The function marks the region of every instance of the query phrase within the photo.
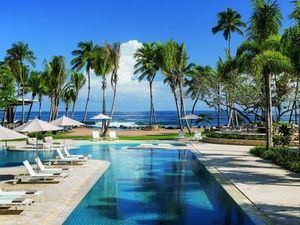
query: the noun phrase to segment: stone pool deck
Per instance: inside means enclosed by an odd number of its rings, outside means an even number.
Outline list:
[[[254,203],[257,213],[269,224],[292,225],[300,225],[300,175],[283,169],[265,160],[253,156],[249,154],[250,146],[237,146],[210,144],[192,144],[192,150],[196,155],[209,169],[212,173],[212,168],[227,181],[221,184],[244,209],[252,209]],[[232,190],[237,188],[241,193]]]
[[[106,170],[109,167],[110,163],[106,161],[94,160],[90,160],[82,165],[66,166],[72,168],[72,170],[65,172],[70,175],[66,178],[59,178],[60,182],[55,184],[16,184],[16,185],[0,182],[0,188],[6,190],[35,190],[42,191],[43,193],[32,206],[25,208],[19,208],[25,210],[14,215],[12,211],[8,211],[9,213],[4,211],[0,213],[0,225],[13,225],[18,224],[27,225],[51,225],[62,224],[64,221],[85,195]],[[8,178],[12,175],[25,171],[24,166],[16,167],[0,168],[0,176],[1,180]]]

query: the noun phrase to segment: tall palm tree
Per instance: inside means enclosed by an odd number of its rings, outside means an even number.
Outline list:
[[[296,21],[299,26],[300,22],[300,1],[298,0],[292,1],[293,5],[294,3],[294,8],[292,12],[289,16],[289,18],[290,18]]]
[[[6,60],[13,70],[20,83],[22,87],[21,91],[22,101],[22,115],[21,122],[24,123],[25,117],[25,103],[24,98],[25,92],[26,72],[26,68],[24,64],[25,62],[33,66],[36,64],[34,62],[36,58],[34,54],[30,49],[28,44],[23,42],[19,42],[12,44],[12,47],[5,52],[7,53]]]
[[[42,86],[41,88],[42,82],[42,72],[34,71],[33,70],[30,74],[30,76],[27,81],[26,86],[30,89],[31,95],[31,101],[29,109],[27,114],[27,118],[26,121],[28,121],[31,113],[35,97],[41,92]]]
[[[71,117],[73,118],[75,110],[76,103],[78,98],[79,92],[84,86],[86,82],[86,80],[85,76],[81,73],[74,71],[72,71],[71,74],[70,83],[73,87],[74,90],[74,94],[72,100],[73,103]]]
[[[246,24],[242,21],[241,16],[238,12],[230,8],[226,8],[228,9],[219,13],[218,12],[217,18],[218,16],[218,21],[216,26],[212,28],[212,33],[215,34],[219,32],[223,32],[223,35],[226,41],[228,41],[228,51],[230,55],[231,53],[231,42],[232,34],[233,32],[237,32],[238,34],[243,35],[243,31],[240,29],[246,27]]]
[[[109,53],[106,47],[98,46],[96,46],[95,51],[95,59],[94,57],[93,65],[96,76],[100,76],[101,77],[102,87],[102,113],[105,114],[106,114],[106,100],[107,80],[107,76],[111,73],[112,69],[112,64],[109,55]]]
[[[73,71],[74,70],[80,71],[83,67],[85,67],[85,71],[87,75],[88,79],[87,78],[88,86],[88,92],[86,101],[84,114],[83,118],[83,122],[85,122],[86,121],[88,106],[90,98],[90,73],[93,68],[92,67],[92,63],[94,59],[95,47],[92,41],[88,41],[86,42],[80,42],[78,45],[78,49],[77,49],[71,52],[74,57],[71,62]]]
[[[49,120],[55,120],[57,117],[60,97],[64,86],[63,86],[67,77],[67,73],[65,59],[63,56],[53,56],[50,62],[45,61],[45,77],[47,84],[49,88],[50,104],[51,104],[50,109],[50,113]]]
[[[156,124],[156,119],[154,107],[153,96],[153,82],[157,72],[159,69],[158,56],[158,52],[157,47],[158,43],[144,43],[142,47],[138,49],[135,55],[137,62],[135,65],[135,71],[134,73],[139,75],[138,80],[141,81],[145,79],[149,82],[150,96],[150,127],[153,123]]]
[[[113,95],[110,113],[110,117],[113,118],[113,114],[114,114],[117,91],[118,75],[119,64],[121,53],[121,47],[120,43],[114,43],[112,44],[106,44],[106,46],[105,46],[109,54],[109,57],[112,65],[111,80],[111,87],[113,91]],[[109,120],[108,122],[107,120],[106,126],[104,130],[103,135],[105,136],[110,124],[111,120]]]
[[[281,26],[281,21],[282,17],[279,6],[276,1],[257,0],[253,2],[253,12],[251,18],[251,23],[248,30],[250,39],[239,47],[237,55],[248,63],[243,63],[252,67],[252,73],[256,76],[261,76],[264,81],[265,107],[266,132],[267,149],[273,146],[272,136],[272,101],[271,90],[272,74],[283,72],[283,71],[291,68],[291,64],[288,58],[284,56],[281,52],[280,37],[276,36],[278,33]],[[250,65],[249,62],[253,62]]]
[[[60,95],[61,99],[65,104],[65,113],[68,118],[69,110],[69,106],[74,98],[75,94],[76,95],[74,87],[69,83],[67,83],[63,88]]]

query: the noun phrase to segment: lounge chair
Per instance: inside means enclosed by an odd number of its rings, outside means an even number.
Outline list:
[[[44,164],[42,162],[38,156],[36,159],[35,157],[35,162],[36,162],[39,169],[42,173],[47,173],[45,174],[51,173],[49,174],[54,173],[62,173],[62,172],[67,170],[71,170],[71,168],[45,168]]]
[[[101,140],[100,133],[99,131],[92,131],[92,141],[100,141]]]
[[[66,157],[64,158],[76,158],[83,159],[87,159],[93,157],[90,155],[74,154],[70,154],[67,148],[63,148],[63,150],[65,154]]]
[[[20,181],[27,180],[31,181],[36,180],[42,180],[40,181],[52,180],[56,178],[63,177],[67,177],[67,175],[62,173],[51,173],[53,174],[45,173],[36,173],[33,169],[30,164],[26,159],[23,163],[26,169],[29,174],[21,174],[15,177],[18,180],[22,180]]]
[[[64,157],[64,156],[61,151],[60,149],[55,149],[58,155],[59,156],[55,159],[49,160],[49,162],[58,163],[64,163],[77,164],[82,163],[87,161],[86,157],[85,159],[73,158],[68,158]]]
[[[28,138],[26,141],[26,145],[28,145],[30,147],[36,147],[37,145],[37,138]]]
[[[37,196],[41,195],[44,192],[40,191],[33,191],[35,190],[31,191],[32,190],[26,191],[5,191],[1,189],[0,190],[0,196],[22,196],[26,195]]]
[[[202,139],[202,136],[200,131],[197,132],[197,130],[194,134],[194,136],[193,140],[198,141]]]
[[[117,140],[118,138],[116,132],[117,131],[109,131],[109,139],[112,140]]]
[[[186,139],[185,132],[180,130],[179,132],[178,130],[178,134],[176,138],[174,139],[177,140],[185,140]]]
[[[0,196],[0,208],[6,208],[15,207],[16,210],[18,206],[19,207],[24,206],[29,206],[33,204],[34,202],[33,200],[26,198],[22,198],[19,196],[15,196],[9,195],[11,196]]]
[[[54,140],[52,136],[46,136],[48,137],[44,137],[43,140],[44,143],[42,144],[46,144],[51,145],[54,147],[64,147],[64,145],[62,143],[58,142],[54,142]]]

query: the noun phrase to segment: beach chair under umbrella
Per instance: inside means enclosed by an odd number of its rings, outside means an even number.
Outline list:
[[[51,124],[61,127],[65,129],[68,127],[76,127],[84,125],[84,124],[68,117],[64,116],[62,117],[50,122]],[[64,139],[64,146],[65,144],[65,137]]]
[[[20,132],[23,133],[36,133],[36,137],[37,139],[37,134],[41,132],[52,131],[57,131],[62,130],[62,128],[52,124],[38,119],[34,119],[34,120],[28,122],[20,126],[15,128],[14,131]],[[36,144],[37,146],[37,151],[38,149],[38,139]]]
[[[9,140],[24,139],[28,138],[27,136],[19,133],[15,131],[8,129],[4,127],[0,126],[0,141],[5,141],[5,145],[7,149],[7,141]]]

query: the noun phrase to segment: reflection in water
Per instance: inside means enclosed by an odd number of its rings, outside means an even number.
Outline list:
[[[94,186],[68,218],[64,224],[103,224],[107,225],[112,224],[170,224],[174,225],[178,224],[227,225],[254,225],[248,218],[224,191],[218,183],[214,181],[210,174],[203,168],[190,151],[148,150],[121,150],[122,144],[112,144],[108,145],[102,145],[84,146],[72,152],[76,153],[85,153],[92,154],[94,158],[111,161],[111,165],[102,178],[98,180]]]

